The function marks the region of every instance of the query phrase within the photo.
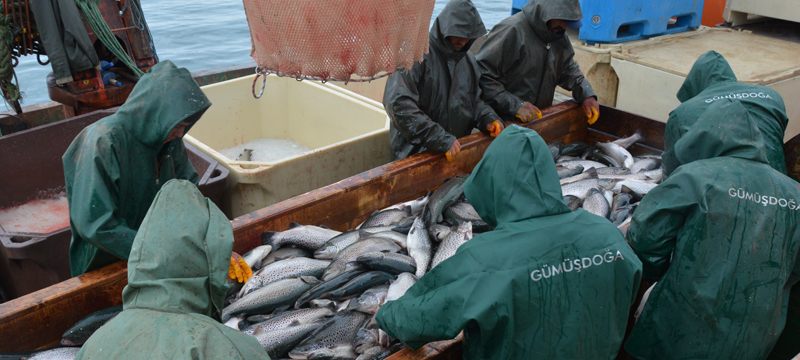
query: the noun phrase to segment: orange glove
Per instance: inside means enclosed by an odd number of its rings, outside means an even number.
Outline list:
[[[504,127],[503,122],[500,120],[493,120],[486,128],[492,138],[496,137],[503,131]]]
[[[522,103],[516,114],[516,118],[522,122],[527,123],[535,119],[541,119],[543,116],[542,112],[535,106],[528,101]]]
[[[449,150],[445,153],[445,156],[448,161],[453,161],[455,157],[455,155],[459,153],[461,149],[460,144],[456,139],[451,146]]]
[[[598,120],[599,116],[599,104],[594,97],[589,97],[584,100],[582,105],[588,120],[587,120],[589,125],[593,124]]]
[[[234,252],[232,252],[230,263],[229,271],[228,275],[231,280],[234,280],[240,283],[244,283],[252,277],[252,271],[251,269],[242,256]]]

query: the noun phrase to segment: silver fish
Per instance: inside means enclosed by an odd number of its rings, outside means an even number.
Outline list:
[[[463,194],[463,190],[465,178],[463,177],[455,177],[448,180],[438,188],[431,194],[426,213],[426,223],[429,224],[437,223],[441,222],[443,218],[442,216],[443,212],[448,206],[454,202]]]
[[[611,205],[613,201],[614,194],[613,191],[609,190],[605,190],[604,189],[603,194],[608,204]]]
[[[661,162],[659,159],[647,158],[640,158],[636,160],[631,168],[631,172],[634,174],[640,173],[644,171],[648,171],[656,169],[661,166]]]
[[[308,276],[319,277],[331,263],[330,261],[305,258],[293,258],[279,261],[271,264],[261,269],[248,280],[239,293],[240,298],[256,290],[273,282],[289,278],[304,276]]]
[[[467,222],[458,226],[457,230],[449,234],[447,238],[443,240],[432,259],[431,269],[435,268],[438,264],[454,255],[459,247],[472,238],[472,223]]]
[[[295,303],[295,308],[299,308],[312,301],[317,299],[324,294],[333,291],[356,277],[364,272],[364,270],[359,268],[354,268],[354,269],[346,271],[331,279],[315,286],[308,290],[299,297]]]
[[[432,247],[431,242],[422,219],[418,217],[414,222],[408,236],[408,254],[415,260],[416,268],[415,273],[417,277],[421,277],[426,273],[430,261],[432,257]],[[448,227],[448,233],[450,230]]]
[[[296,323],[282,329],[271,331],[266,331],[259,328],[252,334],[266,351],[271,358],[278,358],[285,357],[289,351],[310,334],[321,326],[323,322],[317,323]]]
[[[319,307],[289,311],[274,315],[269,316],[266,320],[252,325],[242,331],[250,336],[260,329],[265,332],[271,332],[284,329],[295,324],[306,324],[317,323],[335,315],[334,308],[331,303],[331,306]]]
[[[558,163],[563,166],[572,167],[579,166],[583,167],[584,171],[587,171],[592,168],[597,169],[608,167],[608,166],[599,162],[594,161],[590,160],[571,160]]]
[[[582,200],[579,198],[575,196],[571,195],[568,195],[564,196],[564,201],[567,205],[570,210],[573,211],[580,207],[582,204]]]
[[[302,359],[317,358],[320,356],[326,356],[334,358],[350,359],[354,359],[356,356],[352,345],[352,341],[355,337],[358,331],[368,319],[368,315],[357,311],[348,311],[343,313],[338,314],[310,336],[289,352],[289,356],[293,359]]]
[[[312,250],[316,250],[323,246],[328,241],[332,238],[342,233],[341,232],[329,229],[311,225],[292,224],[291,228],[285,231],[279,232],[265,232],[262,236],[263,244],[270,245],[275,249],[288,245],[292,245]]]
[[[638,196],[642,197],[646,194],[653,189],[658,186],[658,185],[651,182],[635,180],[623,180],[615,184],[612,190],[616,192],[620,192],[623,191],[623,187],[628,189]]]
[[[331,239],[323,246],[314,252],[314,258],[329,260],[334,258],[340,251],[364,237],[368,237],[370,235],[365,231],[357,230],[353,230],[338,235]]]
[[[606,167],[604,168],[596,169],[596,171],[598,175],[598,177],[602,176],[606,176],[627,175],[631,174],[631,173],[630,169],[628,169],[620,167]]]
[[[30,357],[26,359],[30,360],[70,360],[74,359],[81,348],[79,347],[59,347],[34,353]]]
[[[452,233],[452,228],[448,226],[440,224],[434,224],[429,226],[428,231],[430,238],[438,242],[442,241],[451,231]],[[409,237],[411,234],[409,231]]]
[[[406,206],[401,208],[392,208],[375,212],[366,219],[358,228],[365,228],[383,226],[390,226],[398,224],[403,220],[413,215],[410,207]]]
[[[598,177],[597,172],[595,168],[590,168],[590,169],[582,173],[568,178],[560,179],[560,185],[563,186],[583,180],[592,179],[597,179]]]
[[[290,247],[285,247],[271,252],[266,258],[262,260],[261,265],[262,268],[275,262],[292,258],[303,257],[311,257],[312,253],[308,250],[300,248]]]
[[[417,277],[410,273],[405,273],[398,275],[397,279],[389,286],[387,294],[385,298],[384,304],[398,299],[404,295],[417,281]]]
[[[598,143],[597,146],[600,149],[607,155],[614,159],[621,165],[625,167],[630,169],[634,164],[634,160],[632,155],[623,147],[615,143]]]
[[[484,228],[489,226],[480,216],[475,208],[466,201],[454,203],[445,210],[445,217],[451,224],[456,225],[465,222],[471,222],[474,228]]]
[[[374,287],[365,291],[356,299],[351,301],[347,309],[358,311],[368,314],[374,315],[378,311],[379,307],[383,304],[390,286],[382,285],[383,286]]]
[[[391,209],[396,209],[405,207],[409,208],[412,216],[419,216],[427,204],[429,200],[429,196],[423,196],[423,197],[412,200],[402,203],[388,207],[386,210]]]
[[[604,195],[602,190],[595,189],[591,189],[589,193],[583,203],[583,209],[591,213],[604,218],[607,218],[609,213],[610,208],[609,204]]]
[[[596,150],[589,154],[589,159],[594,160],[607,164],[611,167],[619,167],[623,166],[621,162],[615,158],[599,150]]]
[[[579,165],[572,167],[564,166],[559,163],[556,167],[557,173],[560,179],[562,179],[577,175],[584,171],[583,167]]]
[[[651,181],[656,182],[654,183],[659,183],[662,181],[663,177],[663,171],[662,167],[657,169],[643,172],[644,175]]]
[[[236,316],[229,319],[229,320],[224,323],[224,325],[234,329],[236,330],[240,330],[242,326],[246,323],[245,319],[242,317]]]
[[[614,175],[598,175],[598,178],[602,179],[613,180],[621,181],[622,180],[648,180],[648,179],[644,173],[632,173],[634,174]]]
[[[584,200],[590,190],[594,188],[608,187],[613,185],[614,182],[612,180],[602,179],[587,179],[571,183],[566,185],[562,187],[562,196],[574,196]]]
[[[375,319],[373,318],[370,322],[360,329],[358,331],[354,340],[354,346],[356,353],[363,354],[366,350],[379,345],[379,337],[378,330],[377,326],[374,327],[369,324]]]
[[[242,297],[223,309],[222,314],[222,321],[226,321],[235,315],[242,314],[250,314],[258,312],[267,313],[279,308],[292,304],[306,291],[315,285],[319,283],[318,279],[308,276],[301,276],[303,277],[280,280],[267,285]]]
[[[370,237],[377,238],[381,238],[388,239],[393,241],[402,248],[407,248],[407,235],[396,231],[386,231],[382,232],[375,233],[370,235]]]
[[[357,257],[356,262],[363,265],[367,268],[374,270],[387,272],[393,274],[399,274],[405,272],[414,272],[417,268],[415,260],[409,256],[397,253],[372,252],[361,255]]]
[[[256,269],[261,268],[261,264],[264,259],[268,256],[272,249],[272,246],[268,245],[261,245],[244,254],[243,257],[245,261],[251,269]]]
[[[340,287],[328,293],[321,295],[322,298],[326,298],[338,301],[343,300],[361,293],[367,289],[377,286],[390,283],[395,277],[394,275],[381,271],[370,271],[359,275]]]
[[[396,252],[400,251],[401,247],[391,240],[383,238],[372,237],[357,242],[349,246],[340,252],[325,272],[324,271],[323,280],[329,280],[347,270],[346,265],[351,262],[355,261],[357,257],[366,253],[375,252]]]
[[[613,143],[622,147],[626,149],[633,145],[635,143],[640,141],[644,138],[641,133],[641,132],[637,130],[634,134],[630,136],[625,138],[621,138],[617,140],[613,141]]]
[[[632,220],[632,216],[630,216],[627,218],[619,225],[616,227],[619,229],[623,236],[626,236],[627,232],[629,229]]]

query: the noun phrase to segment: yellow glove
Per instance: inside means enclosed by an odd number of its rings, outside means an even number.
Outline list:
[[[528,101],[522,103],[516,114],[516,118],[522,122],[527,123],[535,119],[541,119],[543,116],[542,111]]]
[[[487,126],[487,130],[492,138],[496,137],[503,131],[504,127],[503,122],[500,120],[494,120],[488,125]]]
[[[231,257],[228,277],[232,280],[234,280],[240,283],[244,283],[252,277],[252,271],[251,269],[242,256],[234,252],[233,252]]]
[[[456,139],[451,146],[449,150],[445,153],[445,156],[448,161],[452,161],[455,159],[455,155],[459,153],[461,149],[460,144]]]
[[[582,105],[587,117],[587,121],[589,125],[593,125],[598,120],[599,116],[599,104],[594,97],[589,97],[585,99]]]

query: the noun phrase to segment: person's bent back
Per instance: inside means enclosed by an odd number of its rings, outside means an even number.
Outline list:
[[[453,338],[463,329],[465,336],[465,359],[615,359],[625,332],[630,307],[635,298],[640,279],[641,264],[616,228],[606,220],[582,210],[571,212],[564,203],[555,167],[548,148],[539,135],[529,129],[513,126],[508,128],[493,142],[465,184],[465,194],[484,220],[497,227],[494,231],[478,235],[461,247],[453,257],[443,262],[422,278],[402,298],[384,305],[376,317],[381,328],[408,345],[416,348],[431,341]]]
[[[639,359],[765,359],[784,327],[790,287],[800,278],[800,268],[796,263],[800,246],[800,191],[797,183],[768,165],[763,136],[741,103],[726,99],[712,105],[675,145],[674,154],[679,166],[669,177],[642,200],[634,215],[628,238],[644,265],[644,279],[658,281],[651,293],[625,347],[630,354]]]
[[[123,311],[94,333],[78,354],[77,359],[270,359],[255,339],[225,326],[218,321],[224,302],[233,238],[230,222],[210,200],[203,197],[192,183],[181,180],[173,180],[164,185],[156,197],[135,239],[128,264],[128,284],[123,291]]]

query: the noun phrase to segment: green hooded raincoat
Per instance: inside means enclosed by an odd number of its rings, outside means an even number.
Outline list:
[[[511,125],[494,141],[465,184],[465,194],[481,216],[497,229],[479,235],[462,246],[453,257],[443,262],[422,278],[401,298],[383,306],[376,317],[380,327],[409,346],[416,348],[428,342],[453,338],[463,329],[465,336],[465,359],[615,359],[625,332],[630,307],[635,298],[640,280],[641,264],[616,228],[606,220],[582,210],[571,212],[564,203],[554,163],[545,142],[534,131]]]
[[[783,138],[788,122],[788,118],[783,99],[776,91],[768,87],[738,82],[734,72],[722,55],[714,51],[709,51],[698,58],[676,96],[682,104],[671,112],[665,130],[665,151],[663,155],[663,167],[665,175],[669,175],[680,164],[675,157],[673,148],[676,143],[711,105],[724,99],[731,99],[739,102],[762,133],[768,163],[776,170],[786,174],[786,168],[783,147]],[[714,116],[722,121],[727,121],[724,117]]]
[[[420,152],[429,151],[441,153],[446,152],[457,138],[470,134],[474,127],[482,131],[494,120],[500,119],[488,105],[481,100],[480,82],[480,71],[474,56],[466,52],[474,40],[486,34],[486,30],[478,12],[470,0],[450,0],[434,22],[429,37],[430,47],[422,62],[416,64],[409,70],[401,70],[390,76],[385,88],[384,105],[391,120],[390,130],[392,152],[397,160]],[[447,36],[463,37],[471,40],[466,47],[456,52],[447,40]]]
[[[493,28],[478,54],[477,58],[482,70],[481,84],[484,100],[507,120],[513,120],[516,113],[524,101],[529,102],[541,109],[552,106],[556,85],[572,92],[573,97],[579,104],[588,97],[596,95],[574,59],[574,51],[566,34],[556,34],[548,30],[547,21],[554,19],[576,21],[582,18],[578,0],[531,0],[520,12],[502,21]]]
[[[123,311],[95,332],[82,348],[76,359],[270,359],[256,339],[223,325],[218,321],[224,302],[228,270],[233,243],[231,224],[222,212],[209,200],[203,197],[194,185],[184,180],[172,180],[165,184],[156,197],[134,241],[128,265],[128,284],[123,291]]]
[[[170,131],[183,121],[194,124],[211,104],[186,69],[175,67],[169,60],[158,64],[140,79],[127,100],[114,115],[109,116],[87,127],[74,140],[63,156],[63,160],[72,234],[70,249],[70,264],[72,275],[78,275],[128,257],[134,237],[155,195],[163,183],[171,179],[185,179],[196,182],[198,177],[186,154],[186,150],[181,139],[163,144]]]
[[[626,345],[626,351],[639,359],[764,359],[774,345],[784,326],[790,288],[800,274],[796,264],[800,247],[800,191],[797,183],[768,165],[763,137],[757,126],[761,119],[751,117],[742,102],[725,99],[715,102],[674,146],[674,155],[680,167],[640,202],[628,233],[628,239],[644,264],[644,279],[658,280]]]

